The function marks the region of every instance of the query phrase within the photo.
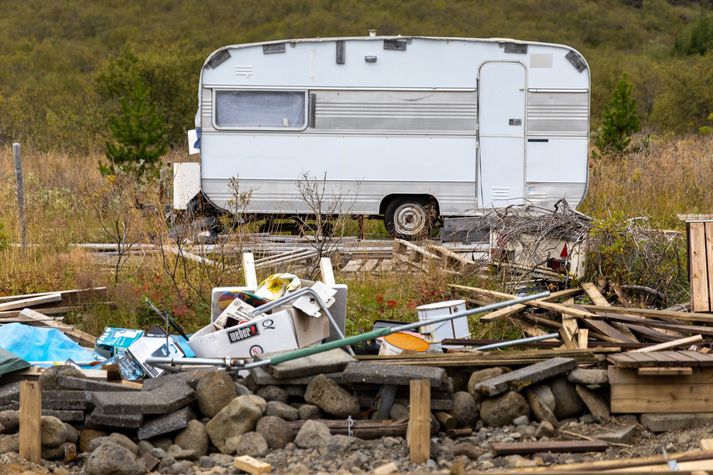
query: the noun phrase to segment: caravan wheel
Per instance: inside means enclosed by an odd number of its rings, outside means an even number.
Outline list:
[[[425,199],[413,197],[406,197],[393,199],[386,208],[384,218],[385,227],[391,236],[407,240],[414,240],[426,237],[430,234],[431,228],[434,221],[435,210],[433,205]]]

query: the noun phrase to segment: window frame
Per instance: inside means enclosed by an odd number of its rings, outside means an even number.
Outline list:
[[[291,132],[300,132],[306,130],[309,125],[309,90],[305,89],[301,89],[257,88],[217,87],[219,88],[212,88],[212,107],[211,115],[213,127],[217,130],[232,131],[265,131],[272,132],[276,131]],[[304,97],[304,123],[298,127],[255,127],[223,126],[217,124],[217,98],[218,92],[275,92],[302,93]]]

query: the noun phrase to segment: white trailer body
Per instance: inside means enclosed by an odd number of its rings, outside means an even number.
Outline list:
[[[476,215],[479,210],[529,202],[547,208],[563,197],[575,208],[582,200],[587,189],[590,80],[587,63],[577,51],[567,46],[502,39],[371,37],[290,40],[228,46],[215,51],[206,61],[201,71],[196,126],[199,132],[201,193],[216,206],[227,211],[232,196],[229,181],[237,176],[241,190],[253,191],[247,211],[258,214],[298,215],[312,212],[300,193],[298,183],[303,176],[326,180],[326,198],[339,197],[341,214],[385,216],[389,230],[407,238],[421,231],[427,207],[440,216]]]

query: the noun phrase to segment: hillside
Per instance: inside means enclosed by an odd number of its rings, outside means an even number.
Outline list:
[[[707,78],[713,77],[713,53],[688,55],[675,45],[687,43],[701,18],[711,17],[711,2],[612,0],[512,0],[499,2],[434,0],[374,1],[341,0],[247,1],[208,0],[197,2],[175,0],[95,1],[85,0],[41,1],[2,1],[4,13],[0,21],[0,143],[21,140],[42,149],[90,150],[102,145],[107,111],[116,106],[118,75],[140,74],[152,87],[152,95],[171,128],[172,143],[180,146],[185,128],[190,128],[195,106],[195,89],[200,65],[208,53],[224,44],[297,37],[363,35],[372,27],[381,34],[498,37],[565,43],[579,49],[590,62],[593,81],[592,109],[595,124],[621,72],[627,72],[632,81],[644,127],[656,131],[689,132],[703,125],[713,108],[713,87]]]

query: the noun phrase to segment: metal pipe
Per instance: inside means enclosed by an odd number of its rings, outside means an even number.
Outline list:
[[[525,338],[514,340],[506,341],[484,345],[473,349],[478,351],[502,348],[512,346],[516,346],[522,344],[532,343],[559,337],[558,333],[549,334]]]
[[[149,364],[167,364],[206,365],[231,367],[236,366],[245,369],[276,364],[287,361],[293,360],[360,342],[419,327],[428,324],[432,324],[477,314],[484,313],[525,302],[550,296],[549,292],[542,292],[479,307],[450,315],[445,315],[425,322],[421,321],[390,328],[381,328],[365,333],[305,348],[274,356],[268,359],[245,363],[245,358],[189,358],[151,357],[145,360]]]

